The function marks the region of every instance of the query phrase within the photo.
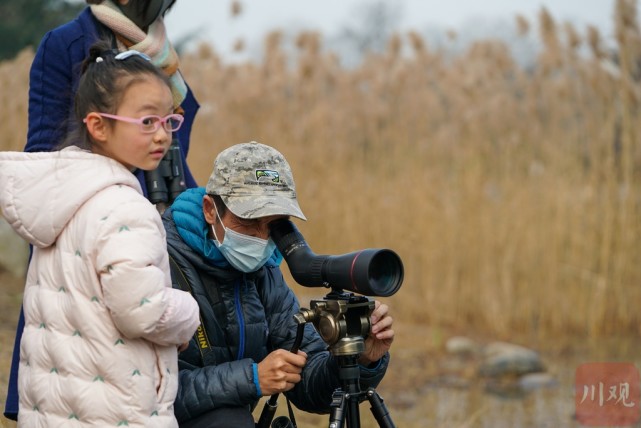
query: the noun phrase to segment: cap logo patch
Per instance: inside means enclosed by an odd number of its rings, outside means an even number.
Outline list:
[[[257,181],[265,180],[269,180],[273,183],[279,183],[280,181],[279,173],[278,172],[273,170],[268,170],[260,169],[255,171]]]

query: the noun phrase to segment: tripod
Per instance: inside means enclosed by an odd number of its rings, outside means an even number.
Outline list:
[[[360,370],[358,364],[358,356],[364,348],[364,342],[362,337],[348,337],[340,340],[336,345],[330,347],[330,351],[337,359],[339,366],[339,378],[343,386],[334,391],[332,398],[329,428],[342,428],[346,420],[348,428],[360,428],[360,421],[359,404],[367,399],[371,406],[372,413],[381,428],[396,428],[382,399],[375,389],[370,387],[365,391],[361,391],[359,384]]]
[[[375,302],[364,296],[359,296],[339,290],[334,290],[322,300],[314,300],[310,302],[310,309],[301,309],[294,317],[297,324],[297,333],[292,352],[297,352],[302,340],[305,323],[311,322],[322,338],[329,346],[329,351],[336,359],[339,366],[339,378],[342,385],[333,392],[330,414],[329,428],[360,428],[359,404],[366,399],[370,401],[372,413],[381,428],[396,428],[382,399],[373,387],[364,391],[360,391],[360,370],[357,357],[365,350],[364,339],[370,332],[370,316],[375,306]],[[257,428],[268,428],[276,410],[278,394],[273,394],[266,403],[256,425]],[[278,421],[277,427],[295,427],[295,424],[283,425]]]

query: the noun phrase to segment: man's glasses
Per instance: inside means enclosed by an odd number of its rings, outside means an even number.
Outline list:
[[[173,114],[163,117],[152,115],[144,116],[138,119],[104,113],[96,113],[101,116],[112,119],[131,123],[138,124],[141,132],[144,133],[155,133],[159,128],[162,123],[164,130],[171,133],[179,130],[184,120],[183,116],[179,114]],[[82,121],[86,123],[87,118]]]

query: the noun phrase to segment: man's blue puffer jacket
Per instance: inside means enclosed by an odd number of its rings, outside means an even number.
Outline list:
[[[206,242],[209,227],[202,213],[203,187],[185,191],[163,215],[169,253],[179,266],[200,306],[202,324],[207,336],[210,352],[200,352],[198,332],[191,341],[188,349],[179,355],[180,385],[175,410],[178,421],[183,422],[220,407],[255,406],[260,399],[256,366],[268,353],[279,348],[290,350],[295,339],[297,326],[293,317],[299,310],[299,304],[295,295],[285,282],[278,264],[282,258],[278,252],[258,272],[246,274],[231,268],[221,255],[210,253],[216,247]],[[316,413],[329,413],[333,391],[342,385],[338,377],[339,367],[334,357],[326,350],[327,346],[311,324],[306,324],[304,337],[300,349],[307,353],[308,359],[302,374],[302,381],[286,395],[299,409]],[[389,353],[373,368],[360,367],[361,388],[374,387],[381,381],[389,361]],[[217,292],[210,292],[214,286]]]

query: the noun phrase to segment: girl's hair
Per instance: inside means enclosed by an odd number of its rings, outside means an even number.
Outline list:
[[[81,75],[74,99],[75,127],[59,148],[74,145],[90,150],[93,143],[86,126],[83,122],[84,118],[91,112],[95,112],[115,114],[122,101],[127,89],[133,84],[147,80],[154,77],[165,83],[169,88],[170,84],[168,77],[158,68],[140,54],[130,55],[117,60],[118,50],[112,49],[109,41],[101,40],[93,45],[90,49],[89,54],[81,66]],[[105,119],[111,121],[114,119]]]

